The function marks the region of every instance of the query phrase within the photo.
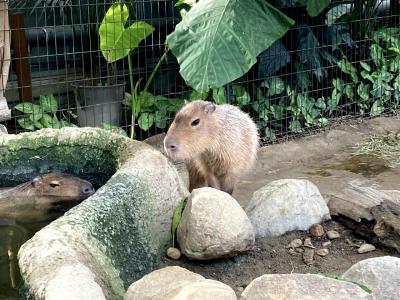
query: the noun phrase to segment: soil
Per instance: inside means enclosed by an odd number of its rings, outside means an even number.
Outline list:
[[[376,157],[361,155],[354,155],[356,145],[371,136],[385,134],[389,132],[400,132],[400,120],[396,117],[384,117],[363,121],[354,121],[311,136],[261,148],[258,157],[258,164],[252,173],[243,178],[232,196],[245,208],[255,191],[274,180],[285,178],[301,178],[310,180],[318,186],[325,200],[329,202],[331,196],[350,184],[356,184],[389,190],[400,190],[400,168],[389,167],[389,162]],[[353,244],[364,240],[336,221],[333,215],[333,220],[322,224],[325,230],[335,230],[342,234],[340,238],[333,240],[329,248],[329,254],[324,257],[315,255],[313,265],[307,265],[303,262],[302,253],[291,254],[286,247],[293,239],[299,238],[303,239],[309,236],[308,232],[297,231],[288,233],[280,237],[260,239],[256,241],[255,249],[249,252],[235,257],[205,262],[191,261],[184,257],[177,261],[164,257],[161,266],[177,265],[202,275],[207,278],[218,280],[229,285],[239,294],[253,279],[267,273],[321,273],[327,275],[340,275],[356,262],[369,258],[388,255],[400,257],[400,253],[393,250],[374,245],[378,248],[371,253],[357,254],[357,248]],[[322,243],[328,240],[326,236],[311,239],[314,246],[319,249]]]

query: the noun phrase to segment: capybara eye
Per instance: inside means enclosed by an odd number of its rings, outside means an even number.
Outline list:
[[[191,126],[195,126],[199,125],[200,121],[200,119],[196,119],[192,121]]]
[[[52,181],[49,183],[50,187],[54,188],[59,186],[60,185],[58,181]]]

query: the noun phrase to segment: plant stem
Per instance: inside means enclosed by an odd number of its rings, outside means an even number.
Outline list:
[[[156,73],[161,65],[161,64],[166,57],[169,50],[169,49],[167,46],[164,53],[156,65],[151,74],[145,85],[144,89],[143,90],[144,93],[147,92],[148,88],[153,80]]]
[[[130,80],[131,94],[131,107],[132,111],[131,120],[131,132],[130,136],[132,140],[133,139],[135,138],[135,107],[136,95],[134,95],[135,90],[133,80],[133,73],[131,57],[131,50],[128,55],[128,63]]]

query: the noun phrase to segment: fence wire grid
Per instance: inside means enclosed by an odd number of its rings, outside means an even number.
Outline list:
[[[11,38],[11,54],[9,58],[0,55],[0,67],[7,62],[11,63],[4,95],[11,110],[11,119],[3,122],[10,134],[47,127],[82,126],[96,126],[106,128],[122,128],[129,136],[132,130],[132,97],[136,97],[134,128],[136,138],[142,140],[155,134],[165,132],[184,100],[205,99],[221,104],[226,103],[236,105],[249,114],[257,124],[264,143],[269,143],[300,134],[312,132],[345,119],[374,117],[397,112],[400,99],[400,0],[333,1],[317,16],[311,17],[306,7],[295,1],[278,1],[256,0],[267,2],[295,21],[286,34],[258,55],[257,62],[242,76],[222,86],[201,94],[188,85],[180,72],[180,65],[165,43],[167,37],[182,19],[177,3],[183,1],[161,0],[124,1],[128,10],[128,20],[124,26],[128,27],[137,22],[145,22],[155,29],[132,50],[123,43],[118,44],[115,53],[130,53],[114,62],[108,62],[101,49],[100,27],[107,11],[115,2],[107,0],[44,0],[22,1],[8,1],[9,31]],[[131,81],[137,89],[133,91]],[[108,35],[111,40],[117,39]]]

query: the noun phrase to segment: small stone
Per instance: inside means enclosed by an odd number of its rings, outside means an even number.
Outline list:
[[[362,245],[361,245],[359,249],[356,251],[360,254],[370,252],[375,250],[376,249],[375,246],[374,246],[370,244],[364,244]]]
[[[322,242],[322,247],[325,248],[330,247],[332,243],[331,241],[327,241],[323,243]]]
[[[299,247],[300,248],[295,248],[294,250],[299,253],[303,253],[304,251],[304,249]]]
[[[325,232],[324,233],[324,229],[322,225],[318,224],[315,224],[311,226],[310,230],[310,234],[314,237],[319,237],[323,236]]]
[[[304,242],[304,246],[309,248],[313,248],[313,249],[315,248],[312,243],[311,240],[311,238],[306,238]]]
[[[327,231],[327,235],[329,239],[336,239],[340,237],[340,235],[337,231],[333,230],[329,231]]]
[[[327,249],[318,249],[316,252],[317,255],[324,257],[328,255],[329,254],[329,250]]]
[[[301,239],[295,239],[291,241],[286,248],[297,248],[301,246],[303,245],[301,244],[303,244]]]
[[[245,289],[241,286],[237,288],[237,291],[240,293],[242,293],[244,290]]]
[[[167,249],[167,256],[171,258],[171,259],[178,260],[180,258],[181,254],[180,250],[176,248],[171,247]]]
[[[311,265],[313,263],[314,253],[314,249],[309,248],[305,248],[304,251],[303,256],[303,260],[306,265]]]

